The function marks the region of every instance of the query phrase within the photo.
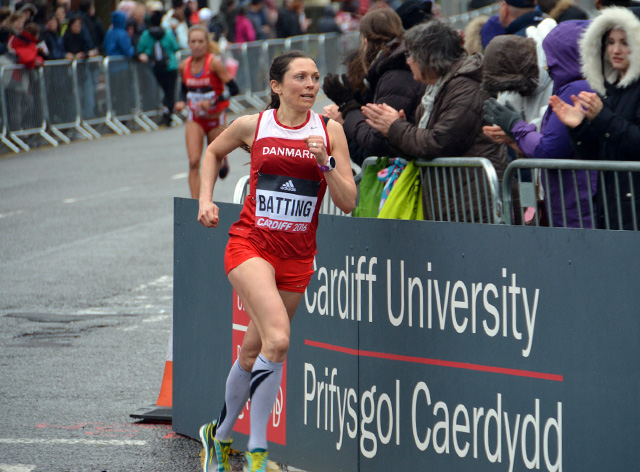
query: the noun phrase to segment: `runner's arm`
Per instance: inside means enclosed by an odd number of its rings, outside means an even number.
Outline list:
[[[334,158],[336,162],[336,167],[334,171],[325,172],[325,178],[327,182],[330,196],[337,207],[346,213],[350,213],[355,206],[357,193],[357,188],[354,181],[350,160],[347,141],[342,126],[334,120],[330,120],[327,124],[327,130],[331,146],[331,154]]]

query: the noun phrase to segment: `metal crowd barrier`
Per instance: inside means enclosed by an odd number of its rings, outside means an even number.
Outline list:
[[[45,93],[48,112],[48,123],[50,131],[59,139],[66,143],[70,141],[68,137],[61,132],[64,130],[74,129],[78,134],[87,139],[92,139],[96,137],[83,127],[80,112],[80,100],[77,88],[77,81],[74,76],[70,61],[65,60],[46,61],[42,69],[44,77]]]
[[[505,220],[506,224],[524,224],[524,208],[537,206],[536,192],[531,182],[522,182],[521,169],[538,169],[541,173],[541,182],[543,186],[554,176],[559,188],[557,198],[551,198],[547,189],[542,203],[547,221],[543,221],[537,211],[531,224],[537,226],[545,225],[554,226],[575,226],[581,228],[594,228],[598,222],[603,223],[605,229],[619,230],[624,229],[638,230],[638,212],[640,208],[636,208],[636,198],[640,196],[640,188],[634,188],[634,177],[640,181],[640,162],[622,161],[594,161],[547,159],[519,159],[511,163],[505,172],[502,186]],[[597,185],[597,194],[589,185],[585,186],[585,173],[598,170]],[[578,223],[571,224],[571,218],[567,210],[573,215],[577,215]],[[614,203],[601,196],[608,194],[615,195]],[[561,213],[561,221],[554,221],[554,213]],[[613,183],[606,178],[608,172],[611,172]],[[583,194],[586,189],[586,202]],[[515,205],[519,198],[520,204]]]
[[[39,135],[52,145],[57,146],[58,142],[46,132],[47,125],[46,120],[46,103],[42,70],[29,70],[20,65],[9,65],[0,69],[0,80],[2,84],[3,102],[3,121],[6,125],[6,133],[19,147],[26,151],[31,148],[20,137]]]
[[[462,158],[448,157],[429,160],[418,159],[414,162],[421,168],[421,177],[423,190],[425,219],[438,221],[484,223],[499,224],[503,222],[502,202],[497,174],[492,164],[487,158],[473,157]]]

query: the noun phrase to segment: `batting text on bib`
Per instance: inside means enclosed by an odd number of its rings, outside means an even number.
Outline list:
[[[321,182],[278,175],[259,174],[256,189],[256,226],[276,231],[295,232],[308,232],[314,214],[318,198],[318,193]]]

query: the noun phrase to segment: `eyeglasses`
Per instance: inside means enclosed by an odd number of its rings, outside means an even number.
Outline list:
[[[412,56],[412,53],[408,52],[405,52],[404,55],[406,59],[407,57],[407,59]]]

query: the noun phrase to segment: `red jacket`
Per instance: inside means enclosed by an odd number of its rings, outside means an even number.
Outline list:
[[[38,54],[37,43],[37,38],[28,32],[24,30],[21,34],[11,36],[8,43],[10,49],[16,53],[18,59],[18,63],[23,65],[29,69],[33,69],[34,67],[43,65],[44,59]]]

